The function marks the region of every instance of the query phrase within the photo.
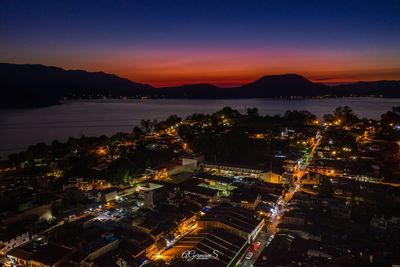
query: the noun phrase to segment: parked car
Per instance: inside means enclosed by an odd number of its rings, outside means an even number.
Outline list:
[[[253,256],[253,253],[252,252],[248,252],[245,257],[246,260],[250,260]]]

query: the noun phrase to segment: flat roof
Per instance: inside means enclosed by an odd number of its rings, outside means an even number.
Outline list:
[[[204,180],[212,180],[224,183],[231,184],[236,181],[234,180],[236,179],[230,178],[223,176],[214,175],[210,173],[202,173],[195,176],[198,178]]]
[[[187,186],[182,186],[182,190],[188,192],[196,194],[203,195],[210,197],[213,197],[218,195],[218,190],[213,189],[200,186],[194,185],[185,185]]]
[[[11,250],[7,253],[7,255],[20,259],[24,260],[29,261],[33,253],[28,251],[26,251],[18,247]]]
[[[201,221],[217,221],[225,224],[245,232],[249,234],[253,232],[255,228],[260,224],[260,220],[255,217],[256,213],[252,211],[243,208],[228,206],[219,206],[212,209],[198,220]]]
[[[65,258],[71,251],[70,249],[54,244],[48,244],[44,246],[43,246],[35,253],[31,256],[31,260],[32,260],[51,266]]]
[[[257,198],[260,194],[259,195],[259,191],[251,189],[237,188],[236,189],[232,191],[231,199],[236,202],[246,201],[251,202],[255,202]]]
[[[226,266],[235,258],[242,248],[247,244],[246,240],[242,238],[227,232],[221,229],[215,229],[211,231],[206,230],[197,230],[182,238],[169,249],[165,250],[162,254],[162,256],[170,258],[176,257],[178,259],[187,266]],[[215,259],[210,259],[205,262],[203,261],[197,261],[187,262],[182,259],[182,253],[188,250],[194,250],[199,254],[211,254],[215,251],[219,256]]]
[[[204,165],[207,165],[221,167],[228,167],[237,168],[248,169],[252,170],[263,171],[267,169],[264,166],[250,165],[236,164],[232,163],[212,162],[204,162]]]

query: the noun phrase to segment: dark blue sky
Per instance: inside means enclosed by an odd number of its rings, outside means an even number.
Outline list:
[[[262,74],[292,72],[303,74],[315,80],[340,81],[400,78],[400,1],[216,1],[196,1],[192,0],[172,1],[26,1],[2,0],[0,12],[0,62],[37,63],[72,68],[109,71],[139,81],[160,84],[169,84],[208,81],[221,84],[235,84],[251,80]]]

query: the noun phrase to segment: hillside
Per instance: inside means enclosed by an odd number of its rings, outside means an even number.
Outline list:
[[[121,78],[115,75],[101,72],[88,72],[80,70],[66,70],[56,67],[51,67],[40,65],[23,65],[0,63],[0,80],[1,96],[0,105],[3,107],[28,107],[43,106],[57,104],[59,100],[65,97],[85,97],[108,96],[112,97],[127,96],[132,97],[145,94],[153,88],[151,86],[133,82],[127,79]]]
[[[156,98],[218,99],[227,98],[273,98],[297,96],[304,97],[329,96],[367,96],[400,97],[400,81],[386,81],[362,82],[333,86],[329,86],[313,82],[300,75],[294,74],[275,75],[265,76],[253,82],[233,88],[222,88],[209,84],[202,84],[186,85],[171,87],[155,88],[150,85],[138,83],[115,75],[102,72],[89,72],[81,70],[65,70],[61,68],[38,65],[24,65],[0,63],[0,85],[1,93],[0,108],[16,108],[37,107],[58,104],[62,98],[100,98],[104,97],[113,98],[139,98],[145,96]]]

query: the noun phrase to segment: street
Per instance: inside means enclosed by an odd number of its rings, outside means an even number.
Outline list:
[[[298,160],[298,164],[292,174],[286,174],[291,182],[289,185],[289,189],[280,197],[278,199],[274,205],[269,222],[267,223],[253,242],[260,242],[260,246],[254,253],[251,259],[245,259],[247,252],[243,259],[239,262],[239,266],[247,267],[251,267],[256,262],[258,258],[261,254],[264,249],[268,249],[268,247],[274,236],[277,232],[277,227],[284,214],[287,205],[290,201],[296,192],[300,189],[301,185],[301,178],[305,175],[307,167],[314,153],[316,148],[319,144],[322,138],[321,134],[317,132],[317,134],[313,141],[310,145],[309,149],[305,151],[304,155]]]

